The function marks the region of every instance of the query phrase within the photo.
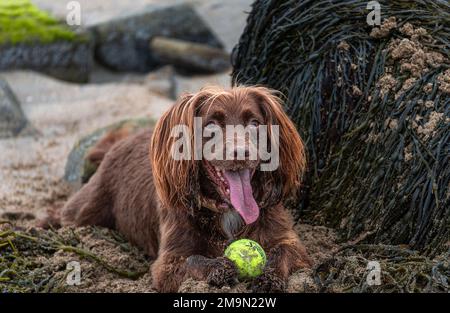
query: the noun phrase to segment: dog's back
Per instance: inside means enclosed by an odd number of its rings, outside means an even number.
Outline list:
[[[159,201],[153,183],[152,172],[149,157],[149,147],[151,135],[151,131],[147,130],[121,140],[113,145],[110,145],[110,150],[101,149],[104,153],[99,167],[88,183],[81,188],[67,203],[62,210],[61,219],[62,225],[74,225],[78,226],[91,225],[97,225],[116,229],[127,237],[130,241],[143,248],[150,257],[156,257],[157,253],[159,237],[158,222],[158,209]]]

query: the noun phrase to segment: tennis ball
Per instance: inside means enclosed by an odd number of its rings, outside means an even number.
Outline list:
[[[263,249],[257,242],[247,239],[241,239],[231,243],[225,250],[224,256],[233,261],[236,266],[238,270],[240,279],[254,278],[262,274],[266,263],[266,255]]]

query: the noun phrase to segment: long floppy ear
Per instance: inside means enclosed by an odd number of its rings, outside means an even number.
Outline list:
[[[275,94],[277,92],[264,87],[251,87],[250,94],[254,95],[260,105],[262,110],[265,115],[268,126],[268,135],[272,137],[272,125],[279,125],[279,143],[278,147],[279,151],[279,166],[274,175],[281,176],[283,185],[283,196],[287,196],[297,191],[307,167],[307,158],[304,144],[295,126],[283,109],[282,104],[282,100]]]
[[[179,99],[158,121],[153,131],[150,148],[150,155],[155,187],[164,207],[169,208],[187,208],[192,205],[192,196],[195,191],[191,189],[196,187],[196,165],[194,161],[193,151],[194,145],[194,117],[198,106],[201,99],[192,94],[184,94]],[[191,154],[186,155],[186,159],[178,160],[174,159],[173,155],[174,143],[184,134],[176,133],[176,129],[181,130],[180,125],[190,133],[183,135],[187,136],[186,141],[185,152]]]
[[[195,150],[200,148],[195,146],[194,135],[195,117],[202,106],[211,103],[215,98],[224,93],[223,89],[213,86],[209,86],[204,88],[199,92],[195,94],[184,94],[179,99],[158,121],[153,131],[150,148],[150,155],[155,187],[164,207],[170,208],[193,209],[193,206],[198,205],[200,201],[199,196],[197,173],[198,173],[197,162],[195,162]],[[182,150],[187,153],[186,158],[180,160],[173,157],[173,149],[178,147],[175,142],[180,142],[180,130],[185,130],[184,134],[185,144]]]

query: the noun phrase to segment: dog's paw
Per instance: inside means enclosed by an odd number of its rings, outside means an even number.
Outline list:
[[[205,280],[211,285],[219,288],[226,285],[231,286],[235,285],[238,281],[238,272],[233,262],[228,259],[223,257],[215,258],[211,259],[200,255],[192,255],[186,259],[185,263],[188,275],[193,278],[199,280]]]
[[[235,286],[238,282],[238,272],[233,262],[228,259],[223,257],[218,258],[214,259],[215,263],[207,277],[207,282],[211,285],[216,287],[231,286]]]
[[[252,281],[250,288],[252,292],[261,293],[276,293],[285,292],[286,288],[286,281],[274,273],[274,270],[269,268],[265,270],[263,274]]]

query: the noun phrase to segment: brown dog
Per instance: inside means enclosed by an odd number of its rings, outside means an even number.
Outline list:
[[[283,291],[289,274],[302,267],[309,267],[311,263],[293,228],[292,220],[282,203],[287,196],[297,189],[306,166],[304,146],[293,124],[284,112],[279,99],[268,89],[261,87],[238,87],[228,90],[212,87],[203,89],[199,93],[182,96],[176,104],[162,116],[153,131],[146,131],[120,141],[107,152],[98,170],[87,184],[71,198],[62,211],[62,225],[98,225],[117,229],[131,241],[144,249],[149,256],[156,259],[151,268],[154,288],[162,292],[175,292],[185,278],[203,279],[216,286],[236,283],[237,272],[232,262],[222,257],[224,249],[231,239],[248,238],[260,243],[269,256],[264,273],[252,282],[253,291]],[[279,148],[279,167],[273,171],[261,171],[257,168],[262,162],[260,158],[250,160],[246,150],[244,159],[220,160],[196,160],[193,156],[184,160],[174,160],[171,149],[177,138],[172,136],[172,129],[177,125],[185,125],[189,130],[194,131],[194,117],[202,117],[202,128],[214,126],[226,131],[226,125],[242,125],[258,128],[266,124],[271,134],[274,125],[279,125],[279,146],[272,144],[271,149]],[[188,149],[195,149],[194,139],[190,136]]]

